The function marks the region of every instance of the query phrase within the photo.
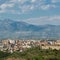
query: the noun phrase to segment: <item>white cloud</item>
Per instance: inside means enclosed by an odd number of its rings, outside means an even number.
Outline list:
[[[41,16],[43,17],[32,18],[25,20],[24,21],[31,24],[37,25],[50,24],[56,25],[60,25],[60,16]]]
[[[57,6],[53,5],[47,4],[49,5],[42,5],[40,8],[44,10],[47,10],[53,8],[57,8],[55,7]]]
[[[57,7],[53,4],[45,4],[45,0],[9,0],[9,1],[1,5],[0,8],[1,10],[0,11],[3,11],[4,8],[6,12],[7,9],[8,11],[12,10],[11,11],[13,10],[17,12],[17,14],[19,10],[20,13],[26,13],[30,11],[32,11],[36,9],[37,9],[41,10],[40,9],[44,10],[53,9],[51,8],[55,8]],[[9,9],[7,8],[10,8],[10,10]],[[54,0],[52,0],[52,1],[53,1]],[[26,3],[27,2],[29,3]],[[12,9],[12,7],[13,7],[13,8]]]
[[[0,7],[2,9],[6,9],[8,7],[13,7],[15,5],[13,4],[2,4]]]
[[[32,3],[36,2],[36,0],[31,0]]]
[[[34,8],[33,4],[30,8],[32,11]]]
[[[17,3],[17,0],[11,0],[8,2],[13,3]]]
[[[10,8],[11,8],[15,5],[11,3],[12,4],[5,3],[1,5],[0,6],[0,13],[4,13],[8,11],[11,11],[9,10],[7,9]]]
[[[60,0],[52,0],[52,3],[55,3],[60,2]]]
[[[21,7],[20,7],[22,11],[22,13],[28,12],[30,9],[30,5],[26,5],[28,6],[25,5]]]
[[[22,4],[26,2],[26,1],[30,1],[28,0],[10,0],[9,2],[15,3],[19,3]]]

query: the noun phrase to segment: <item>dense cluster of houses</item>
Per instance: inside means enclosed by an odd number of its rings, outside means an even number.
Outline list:
[[[16,51],[20,51],[21,52],[27,49],[27,48],[31,48],[34,47],[39,46],[43,49],[50,49],[48,48],[54,49],[58,49],[56,50],[60,49],[60,40],[14,40],[9,39],[5,40],[0,40],[0,50],[3,51],[7,51],[12,53],[12,52]]]

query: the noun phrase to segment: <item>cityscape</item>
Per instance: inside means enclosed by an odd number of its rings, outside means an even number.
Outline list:
[[[0,0],[0,60],[60,60],[60,0]]]
[[[53,49],[60,50],[60,40],[52,40],[54,41],[50,40],[14,40],[8,39],[6,40],[1,40],[0,43],[0,50],[3,51],[7,51],[13,53],[13,52],[19,50],[17,51],[22,52],[27,49],[34,47],[38,47],[38,46],[43,49],[49,49],[49,48]]]

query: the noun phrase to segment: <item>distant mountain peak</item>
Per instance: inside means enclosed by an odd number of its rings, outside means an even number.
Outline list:
[[[52,25],[49,24],[45,25],[36,26],[36,25],[29,24],[25,22],[21,21],[17,21],[10,19],[3,19],[5,20],[0,20],[0,39],[1,39],[5,38],[3,39],[7,38],[11,39],[9,38],[16,39],[24,39],[22,38],[26,39],[28,38],[31,39],[36,39],[47,38],[51,38],[60,39],[60,26]]]

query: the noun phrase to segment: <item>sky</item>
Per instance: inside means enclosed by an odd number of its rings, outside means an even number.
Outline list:
[[[31,24],[38,25],[51,24],[56,25],[60,25],[60,0],[0,0],[0,19],[4,20],[5,19],[10,19],[14,20],[23,21]]]

